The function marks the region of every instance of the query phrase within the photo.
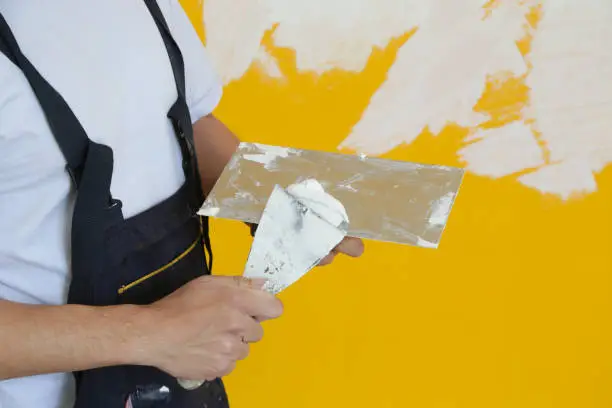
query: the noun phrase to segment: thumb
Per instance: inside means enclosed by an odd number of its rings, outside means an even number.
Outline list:
[[[215,276],[215,280],[227,285],[234,287],[241,288],[249,289],[262,290],[268,279],[262,278],[250,278],[242,276]]]

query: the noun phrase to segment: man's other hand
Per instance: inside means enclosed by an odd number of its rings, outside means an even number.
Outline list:
[[[364,250],[364,244],[362,240],[358,238],[350,237],[345,237],[327,256],[323,258],[319,264],[319,266],[323,266],[331,264],[334,260],[337,254],[342,254],[350,256],[355,258],[359,257],[363,254]]]

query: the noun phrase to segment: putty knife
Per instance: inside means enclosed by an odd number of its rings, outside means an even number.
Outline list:
[[[250,143],[241,143],[198,213],[203,215],[254,223],[259,222],[266,204],[276,185],[285,187],[302,180],[310,178],[317,180],[327,192],[344,204],[350,221],[347,236],[433,248],[437,248],[464,174],[461,168],[388,160],[355,155],[342,154]]]
[[[256,232],[243,275],[249,278],[263,278],[267,280],[263,290],[276,295],[301,278],[312,269],[341,242],[346,235],[348,223],[345,219],[321,212],[325,205],[325,202],[305,200],[276,185],[266,204]],[[190,390],[200,387],[205,381],[178,379],[179,384],[184,388]],[[318,185],[316,181],[307,179],[300,184],[305,185],[311,181]]]

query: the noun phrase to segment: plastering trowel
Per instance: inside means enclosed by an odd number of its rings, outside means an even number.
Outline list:
[[[305,179],[316,179],[329,194],[338,199],[346,209],[350,223],[347,236],[433,248],[437,248],[463,177],[464,172],[462,168],[371,158],[360,155],[341,154],[249,143],[242,142],[199,211],[200,215],[241,221],[258,224],[263,210],[276,185],[286,187]]]

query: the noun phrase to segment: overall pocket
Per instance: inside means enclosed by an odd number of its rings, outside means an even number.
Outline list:
[[[150,304],[168,295],[195,278],[208,274],[205,253],[199,228],[195,230],[190,226],[174,232],[155,244],[134,253],[124,260],[119,267],[118,275],[119,279],[116,289],[117,304]]]

